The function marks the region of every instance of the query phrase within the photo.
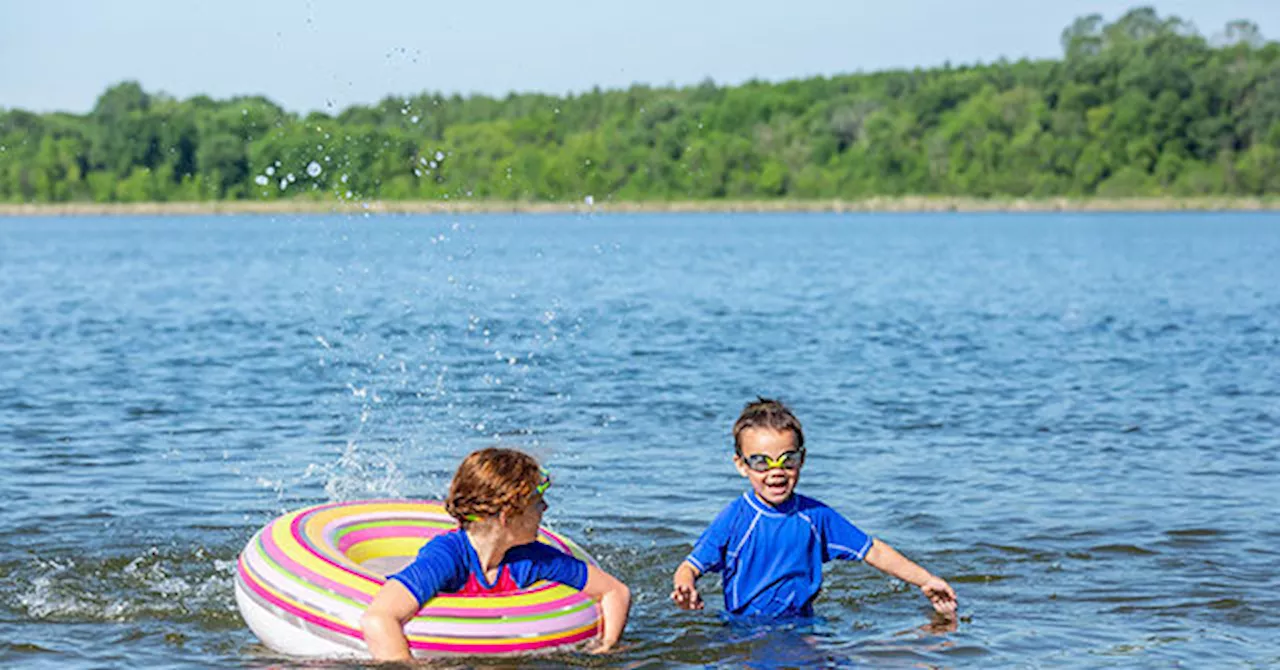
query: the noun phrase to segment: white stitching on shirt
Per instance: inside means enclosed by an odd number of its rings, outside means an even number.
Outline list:
[[[806,515],[802,512],[797,512],[797,515],[804,519],[808,523],[812,533],[821,540],[822,536],[818,529],[817,529],[815,524],[810,517]]]
[[[755,528],[762,515],[758,510],[747,530],[734,550],[727,554],[735,564],[739,554],[743,546]],[[737,590],[737,585],[742,576],[741,571],[736,571],[734,581],[726,587],[726,593],[733,592],[736,598]],[[736,609],[736,604],[730,602],[730,609]]]
[[[771,517],[784,517],[786,514],[769,509],[763,506],[758,500],[754,499],[754,495],[749,492],[744,492],[743,497],[756,512]]]

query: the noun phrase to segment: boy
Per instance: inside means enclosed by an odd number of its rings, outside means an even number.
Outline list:
[[[734,462],[740,474],[749,480],[752,490],[728,505],[702,534],[688,558],[675,570],[672,600],[683,610],[703,609],[704,604],[694,582],[706,572],[723,572],[725,610],[734,615],[775,618],[812,616],[812,605],[822,586],[822,563],[832,559],[862,560],[885,573],[918,586],[939,614],[953,616],[958,606],[954,589],[880,540],[869,537],[834,510],[816,500],[794,493],[805,457],[803,432],[799,420],[781,402],[760,398],[746,406],[733,427],[735,446]]]

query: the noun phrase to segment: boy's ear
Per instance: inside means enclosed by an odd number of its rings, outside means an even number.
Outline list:
[[[733,458],[734,465],[738,472],[743,477],[749,477],[749,471],[744,460],[736,453]]]

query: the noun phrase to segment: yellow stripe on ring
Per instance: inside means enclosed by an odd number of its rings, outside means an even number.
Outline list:
[[[597,628],[597,623],[594,622],[571,630],[536,636],[513,638],[507,637],[483,638],[424,636],[410,635],[406,638],[412,642],[422,642],[430,644],[447,644],[460,646],[509,645],[515,642],[522,644],[546,641],[570,637]]]

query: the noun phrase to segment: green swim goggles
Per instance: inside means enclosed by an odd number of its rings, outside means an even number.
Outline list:
[[[750,470],[757,472],[766,472],[775,468],[780,468],[788,470],[797,470],[803,462],[805,451],[800,449],[783,452],[776,460],[765,454],[753,454],[749,456],[738,455]]]
[[[550,488],[552,481],[549,473],[545,468],[539,467],[540,479],[535,488],[535,495],[541,495],[545,494],[546,490]]]

